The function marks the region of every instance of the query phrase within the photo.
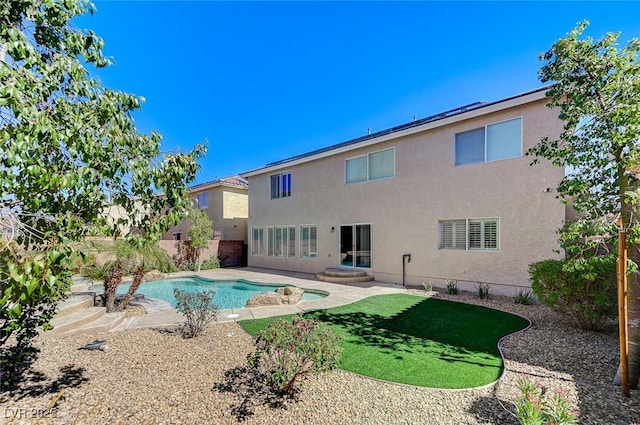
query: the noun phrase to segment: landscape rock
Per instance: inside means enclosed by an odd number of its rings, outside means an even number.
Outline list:
[[[79,349],[88,350],[99,350],[105,352],[106,352],[110,349],[106,340],[95,340],[91,342],[86,344],[82,347]]]
[[[283,295],[282,304],[297,304],[301,300],[304,290],[296,287],[287,287],[281,288],[276,289],[276,293]]]
[[[249,299],[246,304],[246,307],[252,307],[287,304],[296,304],[301,300],[304,290],[296,287],[286,287],[282,288],[278,288],[275,292],[270,292],[258,294]]]
[[[279,305],[283,304],[283,300],[284,296],[275,292],[268,292],[266,293],[256,294],[247,301],[246,307],[254,307],[275,305]]]
[[[160,271],[156,269],[155,269],[145,273],[144,278],[144,282],[149,282],[158,280],[162,280],[167,278],[167,274]]]

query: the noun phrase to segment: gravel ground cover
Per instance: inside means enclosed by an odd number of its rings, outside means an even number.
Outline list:
[[[531,320],[532,326],[525,331],[506,337],[500,344],[505,358],[505,373],[497,383],[483,388],[463,390],[443,390],[413,387],[378,381],[340,370],[313,377],[305,383],[296,400],[278,405],[242,367],[253,346],[252,338],[235,323],[211,324],[200,338],[184,340],[175,328],[141,329],[91,335],[77,335],[38,341],[42,350],[31,375],[15,392],[0,394],[0,422],[10,424],[231,424],[243,421],[248,424],[518,424],[509,410],[518,394],[517,383],[520,378],[528,379],[552,391],[560,391],[578,410],[581,424],[597,424],[628,425],[640,421],[640,390],[632,390],[631,398],[625,398],[611,382],[617,368],[618,352],[615,328],[609,333],[584,332],[566,325],[564,320],[545,307],[516,305],[511,298],[493,296],[487,301],[467,292],[453,297],[440,292],[435,297],[483,305],[519,314]],[[81,350],[82,346],[96,339],[106,339],[110,348],[106,352]],[[423,296],[425,291],[409,291]]]

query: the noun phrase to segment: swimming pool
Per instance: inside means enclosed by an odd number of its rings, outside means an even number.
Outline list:
[[[174,288],[190,292],[195,292],[209,290],[214,290],[216,293],[214,297],[213,302],[218,305],[220,309],[240,308],[245,307],[247,300],[258,293],[273,292],[278,288],[288,286],[286,285],[257,285],[244,280],[228,281],[218,281],[206,279],[198,277],[185,277],[181,278],[174,278],[143,283],[136,292],[144,294],[146,298],[151,298],[165,300],[175,307],[176,305],[176,300],[174,296]],[[311,300],[323,298],[327,295],[305,291],[302,298],[304,300]],[[123,283],[117,287],[117,294],[125,294],[129,289],[131,283]]]

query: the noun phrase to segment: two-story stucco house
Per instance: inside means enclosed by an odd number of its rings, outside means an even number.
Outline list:
[[[546,89],[542,88],[491,103],[477,103],[277,162],[241,175],[249,180],[249,266],[315,273],[327,268],[362,269],[377,280],[417,286],[429,280],[439,286],[448,277],[471,289],[478,282],[493,284],[493,290],[513,294],[514,287],[529,287],[528,264],[557,256],[556,231],[565,219],[565,208],[556,197],[555,190],[565,171],[545,161],[531,167],[532,158],[523,154],[544,137],[557,138],[563,127],[557,112],[546,107]]]
[[[239,265],[243,263],[243,250],[247,242],[248,200],[248,192],[247,181],[238,176],[233,176],[199,184],[189,188],[189,195],[199,208],[205,208],[209,217],[213,222],[213,239],[209,249],[204,254],[206,258],[216,255],[223,259],[227,258],[227,265]],[[161,246],[171,254],[175,253],[175,243],[167,242],[173,240],[189,240],[188,232],[191,225],[190,220],[184,220],[163,234]]]

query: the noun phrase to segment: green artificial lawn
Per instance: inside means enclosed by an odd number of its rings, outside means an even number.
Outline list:
[[[508,313],[478,306],[404,294],[394,294],[371,297],[349,305],[308,313],[304,317],[315,317],[329,326],[334,332],[342,337],[341,344],[343,351],[340,363],[340,368],[371,377],[400,383],[437,388],[465,388],[481,386],[497,380],[502,373],[503,363],[497,347],[499,338],[529,326],[525,319]],[[249,334],[254,335],[271,323],[276,317],[248,320],[238,322]]]

